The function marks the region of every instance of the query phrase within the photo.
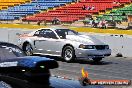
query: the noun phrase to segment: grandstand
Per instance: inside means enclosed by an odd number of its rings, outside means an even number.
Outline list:
[[[25,3],[30,2],[30,0],[0,0],[0,10],[5,9],[9,8],[7,7],[11,7]]]
[[[6,0],[1,3],[2,8],[1,6],[0,16],[0,20],[4,20],[2,21],[9,20],[16,20],[20,19],[20,18],[25,16],[34,14],[39,12],[43,10],[47,10],[48,8],[52,8],[58,6],[64,5],[66,3],[73,2],[70,0],[65,0],[67,1],[62,0],[58,1],[59,0],[34,0],[30,1],[30,0],[29,1],[23,0],[17,0],[13,1],[15,0],[9,1],[11,0]],[[8,8],[9,7],[10,8],[5,9],[4,10],[5,4]],[[18,3],[20,4],[15,4]]]
[[[88,14],[93,15],[100,15],[101,12],[105,12],[104,13],[108,10],[112,10],[113,11],[109,14],[106,14],[102,16],[98,16],[98,17],[100,20],[106,18],[104,19],[109,20],[111,19],[107,19],[111,16],[111,13],[113,17],[114,15],[114,19],[119,20],[125,19],[127,17],[125,16],[120,16],[121,15],[122,15],[124,10],[127,10],[125,9],[130,7],[126,7],[122,8],[125,4],[129,4],[131,3],[130,0],[121,0],[117,1],[121,4],[116,4],[112,3],[116,0],[81,0],[78,2],[76,2],[72,0],[31,0],[33,1],[27,0],[0,0],[1,4],[0,2],[0,20],[3,21],[9,21],[18,20],[22,19],[24,21],[31,22],[35,22],[42,21],[51,22],[55,16],[56,17],[62,22],[65,22],[72,23],[76,21],[84,19]],[[83,5],[91,7],[93,6],[96,8],[93,10],[82,10],[82,7]],[[119,10],[113,10],[111,9],[116,9],[114,8],[119,8]],[[129,9],[129,13],[131,14],[131,12]],[[118,17],[119,15],[120,17]],[[119,12],[121,13],[118,13]]]
[[[108,21],[112,21],[113,20],[118,22],[119,21],[127,21],[127,15],[131,15],[132,13],[132,5],[128,5],[128,6],[121,8],[120,8],[116,10],[112,10],[109,14],[105,14],[102,16],[101,16],[97,18],[101,20],[104,19]],[[113,17],[112,19],[110,18]]]
[[[84,19],[87,16],[85,15],[91,14],[91,15],[95,14],[97,15],[101,12],[103,11],[104,12],[108,9],[110,9],[111,11],[111,9],[119,7],[127,3],[131,3],[130,2],[129,0],[121,0],[120,3],[121,3],[120,5],[116,4],[113,4],[113,0],[108,0],[102,1],[96,0],[94,1],[81,1],[77,3],[72,4],[68,4],[68,5],[57,8],[53,10],[50,10],[46,12],[40,13],[30,17],[25,18],[24,21],[41,21],[45,20],[49,22],[51,22],[54,17],[55,17],[59,18],[61,22],[69,22],[71,23],[78,20]],[[86,7],[88,6],[90,7],[95,6],[95,9],[93,10],[82,10],[82,6],[85,5]]]

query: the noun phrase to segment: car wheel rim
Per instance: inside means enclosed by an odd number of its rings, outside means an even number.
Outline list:
[[[26,48],[26,53],[27,55],[31,55],[32,54],[32,50],[31,45],[27,45]]]
[[[72,50],[68,49],[66,49],[65,52],[65,60],[67,60],[67,61],[71,60],[72,56]]]

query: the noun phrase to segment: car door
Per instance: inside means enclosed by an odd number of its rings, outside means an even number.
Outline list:
[[[44,48],[43,43],[43,41],[47,40],[42,36],[44,36],[43,31],[43,29],[36,31],[34,35],[35,36],[34,43],[35,49],[35,53],[46,53],[46,51],[44,51],[45,46]]]
[[[45,29],[41,31],[40,34],[41,35],[39,39],[35,42],[36,48],[40,51],[42,51],[40,53],[48,54],[53,55],[60,55],[61,54],[62,44],[60,40],[52,30],[48,29]]]
[[[57,55],[55,56],[60,56],[61,55],[61,51],[63,46],[63,42],[59,39],[49,38],[47,41],[47,43],[44,43],[48,46],[47,47],[46,49],[48,54]]]
[[[61,41],[54,32],[55,31],[53,31],[49,29],[48,29],[44,31],[45,36],[44,36],[46,39],[47,40],[43,42],[43,45],[47,47],[43,50],[47,51],[47,54],[54,55],[58,55],[56,56],[61,55],[61,51],[62,47],[61,49],[62,46],[62,42]]]

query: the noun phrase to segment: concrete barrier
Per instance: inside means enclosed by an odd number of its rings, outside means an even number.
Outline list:
[[[15,44],[17,44],[18,38],[19,40],[19,35],[22,34],[31,32],[32,31],[28,31],[21,29],[14,29],[16,28],[13,29],[9,28],[11,29],[7,28],[9,29],[5,28],[1,28],[3,29],[0,29],[0,41],[9,42]]]
[[[1,29],[0,27],[0,41],[8,42],[9,40],[8,41],[9,38],[9,34],[8,36],[9,33],[7,32],[9,31],[4,28]]]
[[[12,29],[14,30],[10,29],[8,31],[9,35],[8,33],[9,37],[8,41],[9,40],[8,42],[12,43],[17,44],[17,42],[19,38],[18,39],[18,34],[22,34],[22,31],[19,29]]]
[[[83,33],[84,34],[88,35],[93,36],[98,39],[102,41],[103,42],[104,42],[109,45],[112,50],[112,56],[116,56],[117,54],[121,54],[125,57],[132,57],[132,47],[131,49],[132,43],[132,36],[124,35],[118,35],[104,34],[95,34],[91,33],[93,34]]]

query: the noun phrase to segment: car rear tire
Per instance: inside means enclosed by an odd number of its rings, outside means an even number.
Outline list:
[[[63,59],[67,62],[70,62],[74,60],[75,58],[75,52],[73,48],[74,47],[69,46],[65,46],[67,47],[64,47],[62,55],[63,55]]]
[[[31,43],[30,45],[29,43],[25,45],[24,48],[24,52],[29,56],[33,55],[33,49],[31,45]]]
[[[103,59],[101,58],[93,58],[93,61],[97,63],[101,61]]]

